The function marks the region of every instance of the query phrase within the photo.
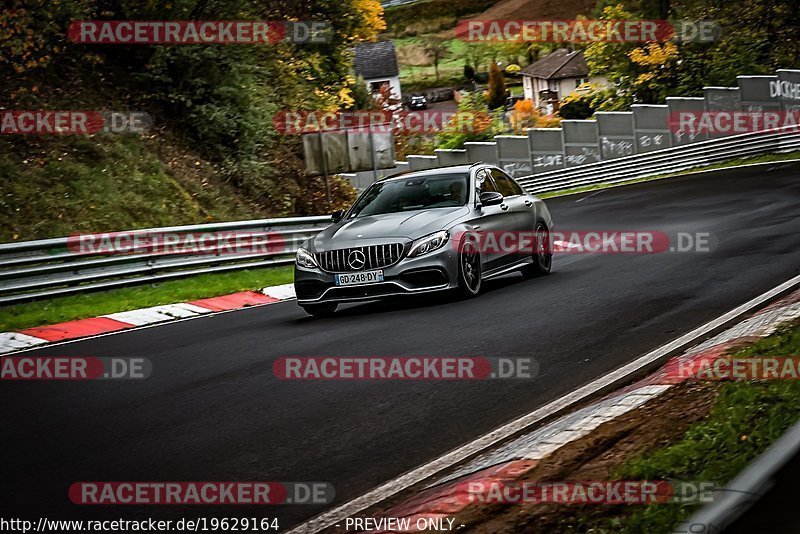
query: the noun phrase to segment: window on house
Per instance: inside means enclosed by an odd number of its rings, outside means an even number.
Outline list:
[[[575,80],[575,87],[577,88],[581,85],[587,82],[587,78],[579,78]]]
[[[370,92],[374,94],[380,92],[385,85],[388,90],[390,84],[389,80],[384,80],[380,81],[370,82]]]

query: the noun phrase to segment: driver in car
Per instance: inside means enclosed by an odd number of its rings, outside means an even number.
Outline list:
[[[459,181],[453,181],[449,186],[450,195],[451,199],[455,201],[460,205],[464,203],[465,199],[463,196],[463,184]]]

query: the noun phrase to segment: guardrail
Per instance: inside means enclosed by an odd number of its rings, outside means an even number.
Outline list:
[[[702,532],[724,532],[735,525],[738,520],[746,514],[754,511],[764,515],[769,514],[769,506],[765,502],[768,492],[776,490],[776,486],[787,492],[794,492],[794,482],[789,475],[781,478],[781,470],[785,468],[800,451],[800,423],[797,423],[761,455],[754,460],[717,495],[712,502],[699,510],[690,518],[679,525],[673,532],[677,533]],[[764,508],[759,512],[758,507]]]
[[[194,275],[291,264],[298,245],[329,224],[329,216],[268,219],[136,230],[130,234],[179,234],[213,232],[237,232],[251,235],[261,233],[275,237],[281,246],[263,253],[244,254],[236,253],[192,254],[155,252],[146,243],[121,254],[95,254],[80,252],[69,246],[72,238],[60,238],[14,243],[0,244],[0,305],[75,293],[171,279]],[[749,133],[700,142],[519,178],[519,182],[530,192],[537,193],[577,188],[602,183],[612,184],[640,178],[673,173],[730,159],[776,152],[800,151],[800,131],[792,126],[773,131]]]
[[[0,304],[7,304],[87,291],[112,288],[139,283],[153,282],[206,273],[214,273],[291,264],[298,245],[330,224],[330,216],[313,216],[254,220],[158,228],[130,231],[125,234],[141,236],[164,235],[186,236],[192,234],[228,233],[244,237],[244,247],[255,236],[268,237],[275,246],[266,245],[263,253],[237,253],[223,247],[211,247],[211,252],[198,254],[168,253],[169,247],[159,249],[146,239],[118,254],[82,252],[78,236],[13,243],[0,244]]]
[[[560,170],[517,178],[518,182],[531,193],[538,194],[552,191],[570,189],[602,183],[611,184],[642,178],[668,174],[733,159],[770,153],[790,152],[800,150],[800,127],[788,126],[776,130],[755,132],[730,136],[673,147],[636,155],[617,158]]]

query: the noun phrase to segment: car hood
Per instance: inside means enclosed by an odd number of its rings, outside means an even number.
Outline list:
[[[466,206],[392,213],[368,216],[345,220],[330,226],[316,235],[311,241],[312,248],[318,252],[334,249],[371,244],[384,241],[388,238],[415,239],[437,231],[447,229],[458,219],[466,215],[469,211]]]

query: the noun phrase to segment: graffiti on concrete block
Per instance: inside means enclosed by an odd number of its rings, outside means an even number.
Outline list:
[[[698,137],[699,133],[695,131],[676,131],[674,133],[675,139],[677,143],[681,143],[686,137],[687,142],[692,142]]]
[[[601,146],[602,154],[606,157],[617,157],[631,155],[634,153],[634,145],[632,140],[618,140],[614,141],[605,136],[601,138]]]
[[[580,147],[581,152],[578,154],[568,154],[564,157],[567,164],[572,166],[587,163],[599,161],[601,159],[597,149],[592,147]]]
[[[664,136],[661,134],[651,136],[649,135],[639,135],[639,143],[641,147],[660,146],[663,144]]]
[[[534,168],[538,170],[542,170],[552,168],[558,168],[562,167],[564,163],[564,159],[562,154],[553,154],[551,155],[535,155],[533,158],[534,164]]]
[[[532,170],[530,165],[526,162],[515,162],[513,163],[507,163],[502,166],[506,173],[515,178],[519,177],[528,176],[532,174]]]

